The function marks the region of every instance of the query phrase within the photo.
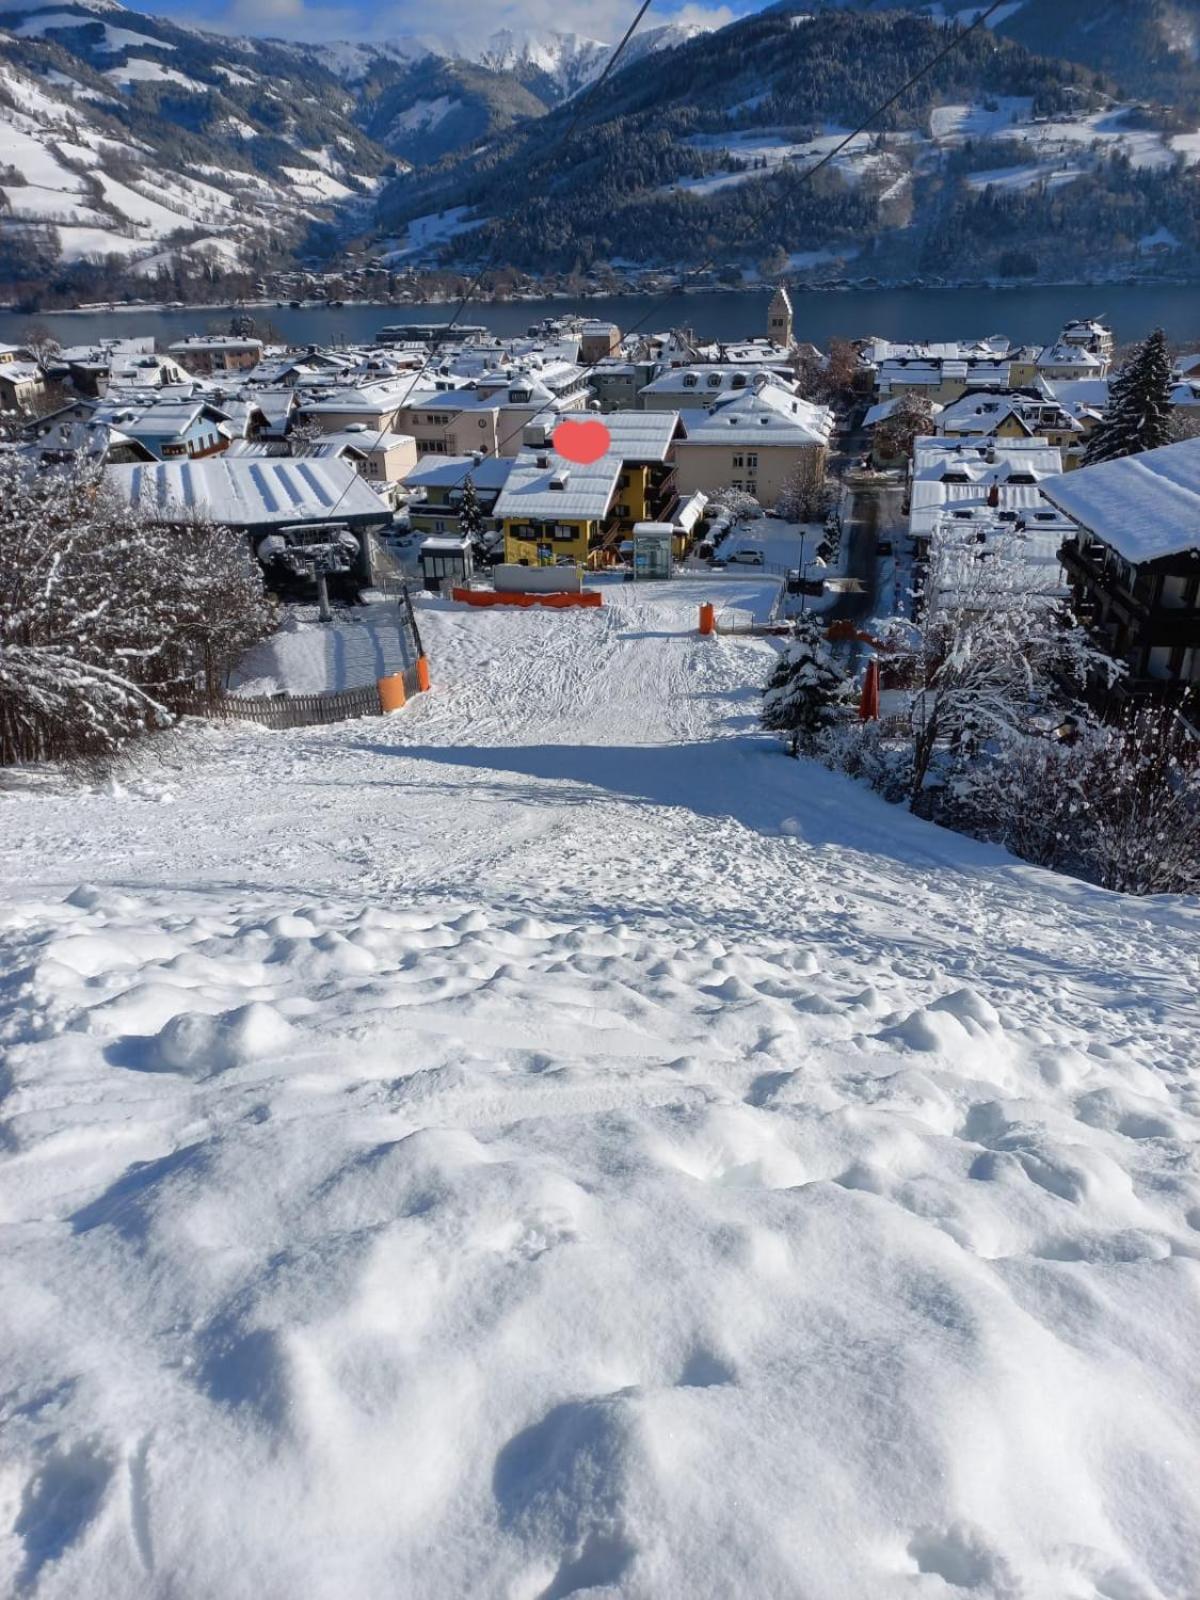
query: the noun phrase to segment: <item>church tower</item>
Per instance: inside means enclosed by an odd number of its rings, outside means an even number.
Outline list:
[[[790,298],[785,287],[781,284],[776,290],[768,308],[767,335],[772,342],[785,348],[790,347],[793,336],[793,311]]]

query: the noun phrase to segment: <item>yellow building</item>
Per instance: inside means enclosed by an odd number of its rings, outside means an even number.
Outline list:
[[[592,464],[575,463],[556,453],[551,444],[558,417],[539,419],[525,431],[529,446],[519,454],[494,510],[504,529],[506,562],[536,565],[573,564],[603,567],[616,559],[621,540],[631,534],[635,522],[670,521],[678,501],[674,469],[674,447],[684,432],[677,413],[620,412],[597,418],[610,432],[609,451]]]

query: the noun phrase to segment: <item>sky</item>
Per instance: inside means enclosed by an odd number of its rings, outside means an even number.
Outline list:
[[[483,39],[503,28],[518,34],[574,33],[608,42],[620,37],[637,11],[637,0],[500,0],[448,0],[434,9],[426,0],[274,0],[219,0],[219,4],[204,6],[193,0],[163,0],[134,8],[224,31],[317,41],[336,39],[383,41],[411,35],[420,38],[449,35],[473,51]],[[757,6],[746,2],[706,4],[701,0],[655,0],[641,26],[647,28],[674,20],[719,27]]]

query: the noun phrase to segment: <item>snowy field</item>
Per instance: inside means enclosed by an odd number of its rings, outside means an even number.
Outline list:
[[[598,613],[422,611],[435,689],[395,717],[285,733],[191,725],[112,783],[84,791],[47,776],[0,786],[0,931],[6,1053],[0,1136],[0,1593],[60,1600],[464,1600],[559,1600],[582,1592],[641,1600],[944,1600],[1183,1600],[1200,1592],[1200,1212],[1196,1024],[1200,905],[1114,897],[918,822],[837,776],[786,758],[754,729],[771,642],[695,635],[702,579],[655,589],[614,585]]]

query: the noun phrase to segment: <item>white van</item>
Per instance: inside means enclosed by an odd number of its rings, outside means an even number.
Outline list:
[[[729,565],[741,565],[761,567],[766,563],[763,549],[757,546],[743,545],[726,557]]]

